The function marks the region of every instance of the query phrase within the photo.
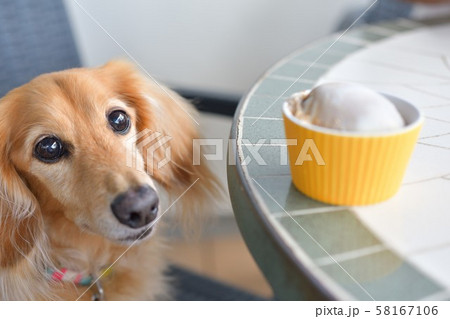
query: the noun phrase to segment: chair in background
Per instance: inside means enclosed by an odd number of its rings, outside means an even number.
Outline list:
[[[437,22],[442,19],[448,19],[450,12],[450,0],[380,0],[374,5],[373,10],[371,10],[364,16],[363,20],[367,23],[376,23],[380,21],[391,20],[401,18],[423,20],[434,20]]]
[[[373,24],[381,21],[397,19],[398,18],[409,18],[413,9],[413,4],[402,0],[378,0],[369,11],[362,15],[360,19],[356,24],[358,25],[365,23]],[[362,7],[345,15],[341,22],[339,24],[337,30],[344,30],[351,26],[362,13],[367,9],[367,5],[364,7]]]
[[[48,0],[0,0],[0,98],[10,90],[27,82],[39,74],[80,66],[80,62],[74,41],[62,1]]]
[[[379,0],[372,9],[367,12],[363,19],[366,23],[375,23],[380,21],[391,20],[398,18],[409,18],[413,8],[413,4],[400,0]]]

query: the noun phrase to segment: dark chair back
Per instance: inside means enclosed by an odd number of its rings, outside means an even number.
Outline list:
[[[39,74],[80,66],[80,62],[64,6],[61,0],[0,0],[0,97],[4,96],[8,91],[29,81]]]
[[[355,27],[364,23],[373,24],[383,21],[401,18],[409,18],[413,9],[413,4],[405,1],[406,0],[379,0],[363,15],[364,11],[369,5],[347,13],[338,24],[337,29],[342,31],[345,30],[354,24]],[[356,21],[359,16],[360,20]],[[371,0],[373,4],[374,0]]]
[[[413,7],[413,5],[403,0],[378,0],[378,1],[371,10],[369,10],[364,18],[365,22],[370,23],[374,23],[387,20],[392,20],[398,18],[409,18]]]

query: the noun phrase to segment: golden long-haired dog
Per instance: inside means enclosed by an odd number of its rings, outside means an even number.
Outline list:
[[[155,222],[170,208],[176,207],[191,220],[201,204],[215,195],[218,184],[206,165],[193,165],[193,139],[198,138],[198,127],[192,118],[195,114],[193,108],[177,94],[142,77],[126,62],[115,61],[98,68],[87,69],[81,68],[41,75],[25,85],[13,90],[0,100],[0,300],[90,300],[94,297],[109,300],[149,300],[170,298],[170,284],[165,276],[164,244]],[[96,283],[95,279],[106,270],[108,272]],[[156,147],[153,141],[167,142]]]

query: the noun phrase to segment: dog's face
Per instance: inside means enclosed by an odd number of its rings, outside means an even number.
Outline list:
[[[31,190],[40,200],[50,196],[57,202],[61,213],[82,228],[102,235],[116,241],[126,242],[137,239],[149,223],[156,219],[158,208],[158,197],[155,191],[155,185],[150,176],[146,174],[142,158],[131,142],[136,134],[137,111],[108,86],[103,84],[93,75],[87,72],[73,75],[48,75],[41,78],[42,85],[37,85],[28,102],[17,107],[21,109],[11,136],[13,142],[11,152],[11,161],[27,182]],[[135,157],[133,168],[126,160],[131,156]],[[53,209],[46,206],[44,211]]]
[[[197,136],[188,105],[173,92],[147,82],[126,64],[116,62],[97,69],[76,69],[40,76],[28,84],[10,93],[0,103],[2,112],[0,140],[2,152],[0,163],[3,190],[2,194],[10,202],[0,203],[0,217],[27,218],[42,215],[44,220],[60,219],[62,214],[81,229],[98,234],[113,241],[125,244],[147,236],[151,231],[151,227],[161,210],[157,188],[162,187],[167,191],[185,188],[198,177],[210,178],[207,169],[201,166],[195,168],[192,163],[192,140]],[[162,147],[150,153],[136,146],[137,135],[144,130],[163,136],[170,136],[171,162],[158,170],[153,170],[153,162],[158,162],[166,153]],[[147,169],[151,160],[152,175]]]

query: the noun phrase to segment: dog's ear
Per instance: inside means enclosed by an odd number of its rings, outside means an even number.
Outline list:
[[[9,155],[11,147],[10,142],[10,121],[3,119],[0,122],[0,269],[12,267],[24,259],[34,259],[31,255],[37,243],[41,241],[43,237],[43,223],[38,204],[35,198],[12,164]],[[0,101],[0,113],[9,114],[7,96]]]
[[[147,172],[176,198],[186,191],[186,195],[180,200],[185,209],[200,210],[195,204],[208,203],[221,197],[223,192],[222,188],[204,160],[197,163],[194,158],[194,141],[200,137],[196,111],[193,106],[175,92],[151,79],[147,78],[136,71],[134,67],[125,62],[116,61],[109,63],[103,67],[113,77],[117,79],[115,90],[119,92],[126,101],[135,108],[137,115],[137,124],[138,138],[137,143],[145,162]]]

